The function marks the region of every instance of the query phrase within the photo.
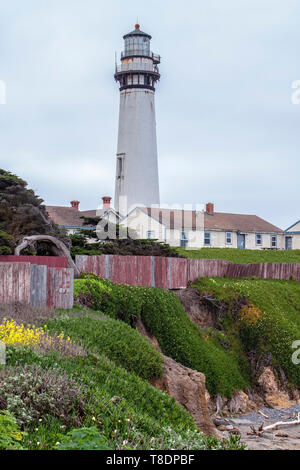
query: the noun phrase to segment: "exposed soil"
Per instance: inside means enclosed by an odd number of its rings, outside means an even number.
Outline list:
[[[200,431],[207,435],[216,434],[216,429],[209,412],[208,405],[208,401],[209,395],[206,389],[205,379],[205,375],[197,371],[188,368],[176,362],[172,359],[162,354],[164,360],[163,367],[163,376],[160,378],[153,378],[150,383],[157,388],[166,392],[172,397],[193,416],[194,420]],[[155,348],[161,352],[157,340],[147,332],[141,320],[137,320],[137,329]]]
[[[214,328],[216,324],[217,318],[216,312],[202,303],[201,298],[200,292],[196,289],[190,288],[173,290],[171,291],[178,296],[185,310],[191,321],[195,323],[201,328],[212,327]]]

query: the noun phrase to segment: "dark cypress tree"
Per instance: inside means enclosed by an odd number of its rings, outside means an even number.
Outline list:
[[[57,237],[61,239],[66,239],[65,234],[56,227],[54,223],[50,220],[42,199],[36,195],[33,190],[27,188],[27,182],[15,175],[0,168],[0,254],[6,254],[11,253],[14,248],[24,236],[35,235],[49,235]],[[39,249],[44,253],[47,248],[41,246]]]

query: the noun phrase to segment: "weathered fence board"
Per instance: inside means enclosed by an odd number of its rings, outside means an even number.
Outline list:
[[[169,258],[163,257],[154,257],[154,286],[159,288],[168,289],[170,284],[169,273]]]
[[[180,288],[182,287],[186,287],[188,283],[188,259],[178,258],[168,258],[169,266],[169,288],[174,289]]]
[[[74,270],[69,268],[47,268],[47,307],[54,307],[62,309],[69,309],[73,307],[73,300]]]
[[[67,268],[67,258],[63,257],[49,256],[27,256],[19,255],[21,256],[9,255],[0,255],[0,262],[19,263],[24,263],[24,262],[36,265],[45,265],[49,267],[56,267]]]
[[[201,277],[224,277],[224,276],[236,278],[257,276],[257,277],[269,279],[284,279],[289,280],[292,276],[295,280],[300,281],[300,264],[294,263],[266,263],[242,265],[223,260],[197,259],[131,256],[107,255],[100,256],[76,256],[76,263],[79,269],[83,272],[92,272],[104,278],[109,279],[116,283],[122,283],[131,285],[148,286],[152,286],[167,289],[174,289],[187,286],[189,282],[191,282]]]
[[[153,261],[151,256],[147,256],[141,257],[142,256],[137,256],[137,285],[140,286],[145,286],[149,287],[152,285],[152,281],[154,282],[154,275],[152,280],[152,266]]]
[[[31,265],[31,275],[30,282],[31,280],[30,299],[30,304],[35,307],[45,306],[47,302],[47,266],[35,265]]]
[[[230,263],[225,274],[229,277],[251,277],[255,276],[260,278],[271,279],[277,279],[288,280],[293,277],[295,280],[300,281],[300,264],[296,263],[270,263],[250,264],[246,265],[234,264]]]
[[[30,303],[30,286],[31,288],[30,278],[31,268],[29,263],[0,263],[0,303],[11,303],[16,301],[24,303]]]
[[[0,304],[9,304],[15,302],[30,304],[35,307],[39,307],[44,306],[60,308],[73,308],[73,285],[74,273],[73,269],[63,268],[49,268],[45,266],[19,262],[17,263],[6,263],[0,263]]]

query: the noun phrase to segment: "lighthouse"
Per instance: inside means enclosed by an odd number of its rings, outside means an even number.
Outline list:
[[[147,207],[160,204],[157,148],[155,102],[155,86],[160,77],[158,66],[160,62],[160,56],[150,51],[151,36],[141,31],[140,25],[136,24],[134,30],[124,36],[124,50],[121,54],[121,64],[116,64],[115,79],[120,84],[120,100],[119,121],[118,142],[116,164],[115,199],[115,208],[120,214],[125,215],[136,206],[143,205]]]

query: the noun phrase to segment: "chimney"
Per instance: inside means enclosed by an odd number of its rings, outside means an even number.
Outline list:
[[[214,215],[214,204],[212,203],[207,203],[206,206],[206,210],[207,214],[212,215]]]
[[[71,201],[70,203],[72,207],[76,209],[78,211],[79,211],[79,207],[80,201]]]
[[[112,198],[110,197],[104,197],[102,198],[103,204],[103,209],[110,209],[111,205],[111,202]]]

